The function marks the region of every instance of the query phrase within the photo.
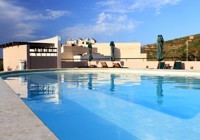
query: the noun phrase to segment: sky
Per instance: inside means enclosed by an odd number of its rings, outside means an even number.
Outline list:
[[[60,36],[63,42],[70,39],[87,38],[93,38],[97,40],[97,42],[108,42],[112,41],[117,42],[139,42],[143,45],[157,42],[156,41],[157,35],[162,34],[165,40],[168,40],[194,34],[200,33],[200,0],[86,0],[13,0],[0,0],[0,44],[16,41],[29,41],[49,38],[58,35]]]

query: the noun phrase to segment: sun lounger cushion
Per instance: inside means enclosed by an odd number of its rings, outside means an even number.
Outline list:
[[[101,62],[102,67],[104,68],[108,68],[107,63],[105,62]]]
[[[182,62],[176,62],[175,60],[173,69],[181,69]]]
[[[157,69],[164,69],[165,67],[165,62],[159,62],[158,65]]]
[[[116,68],[121,68],[121,65],[118,63],[113,63],[113,67]]]

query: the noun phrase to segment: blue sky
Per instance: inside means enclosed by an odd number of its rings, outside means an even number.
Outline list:
[[[76,39],[80,37],[83,38],[94,38],[99,42],[109,42],[112,40],[116,42],[139,42],[143,45],[150,43],[155,43],[158,34],[162,34],[165,40],[172,39],[188,35],[200,33],[200,19],[199,15],[200,11],[200,0],[119,0],[42,0],[0,0],[0,44],[13,41],[29,41],[52,37],[56,35],[61,36],[62,40],[65,41],[72,38]]]

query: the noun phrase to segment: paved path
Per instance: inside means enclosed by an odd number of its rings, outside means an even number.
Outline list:
[[[57,140],[57,137],[39,120],[35,115],[25,104],[16,94],[0,77],[0,140]]]

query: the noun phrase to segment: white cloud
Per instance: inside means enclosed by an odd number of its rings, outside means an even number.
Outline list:
[[[46,11],[47,13],[46,18],[49,19],[54,19],[59,18],[63,16],[68,16],[72,13],[68,11],[58,10],[53,10],[47,9]]]
[[[131,10],[138,10],[142,11],[146,9],[147,8],[151,8],[155,9],[156,13],[158,14],[160,13],[160,9],[164,6],[169,5],[174,5],[179,3],[180,2],[182,1],[180,0],[137,0],[131,4],[129,8]]]
[[[139,21],[136,20],[131,16],[136,12],[142,12],[143,10],[150,9],[154,9],[156,14],[159,14],[162,7],[168,5],[173,5],[177,4],[182,0],[102,0],[96,3],[98,11],[102,11],[97,16],[96,21],[91,24],[81,24],[70,27],[68,27],[62,30],[62,36],[66,36],[70,38],[87,37],[94,37],[99,35],[106,36],[111,36],[116,34],[125,33],[129,34],[131,33],[133,34],[135,29],[137,25],[143,22]]]
[[[124,13],[128,12],[128,7],[127,9],[128,4],[127,0],[126,1],[122,0],[107,0],[105,1],[101,1],[96,3],[99,8],[102,9],[102,12],[118,13]]]
[[[19,36],[20,37],[31,38],[35,37],[33,33],[34,30],[37,26],[33,22],[36,18],[35,14],[32,13],[26,9],[22,7],[18,6],[14,3],[9,2],[5,0],[1,0],[0,3],[0,10],[1,8],[0,17],[0,22],[1,32],[0,37],[4,39],[4,38],[8,38],[13,40],[17,40]]]
[[[159,12],[162,7],[166,5],[173,5],[177,4],[182,0],[107,0],[105,1],[106,0],[98,2],[97,1],[97,5],[101,8],[103,12],[120,13],[126,13],[138,11],[142,11],[146,9],[147,8],[151,8],[155,9],[156,13]]]
[[[99,35],[107,36],[111,36],[117,33],[126,31],[127,32],[133,32],[135,28],[139,22],[134,21],[133,19],[129,18],[125,15],[120,15],[104,13],[100,13],[94,23],[89,25],[81,24],[66,28],[61,31],[62,36],[66,36],[69,38],[77,38],[81,37],[84,38],[91,37],[95,37]]]
[[[32,11],[28,9],[17,4],[16,1],[12,0],[13,1],[4,0],[0,0],[0,10],[1,8],[0,17],[0,28],[1,26],[0,34],[1,43],[3,41],[1,40],[6,41],[24,40],[35,39],[39,37],[35,34],[37,32],[36,31],[40,29],[40,21],[45,20],[54,20],[61,17],[62,16],[66,16],[70,15],[70,12],[68,11],[56,10],[51,10],[49,9],[44,12],[47,12],[42,14],[36,11]]]

